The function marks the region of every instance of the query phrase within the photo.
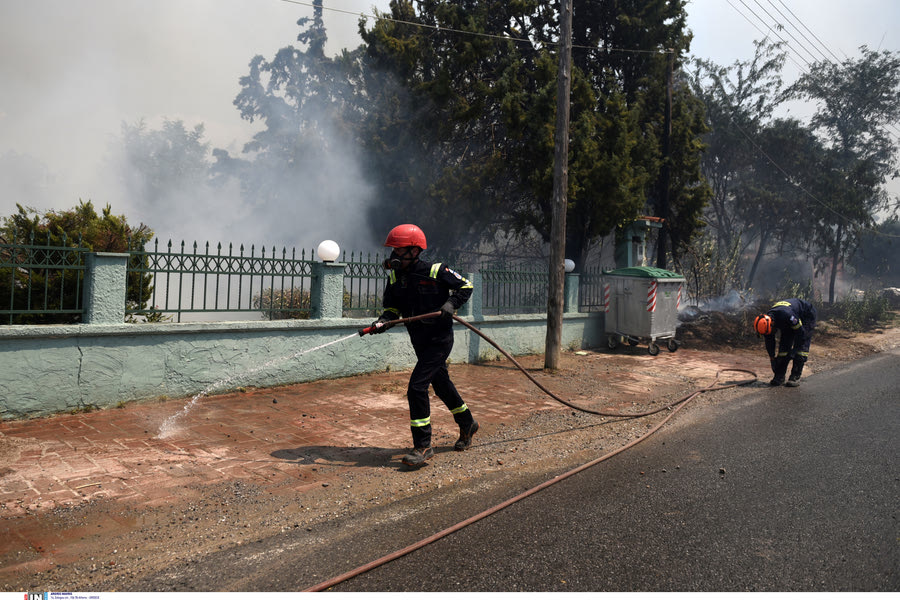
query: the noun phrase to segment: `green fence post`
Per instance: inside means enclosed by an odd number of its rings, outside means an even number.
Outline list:
[[[483,280],[482,276],[480,272],[476,272],[471,274],[468,278],[473,283],[473,293],[468,303],[467,315],[474,321],[483,321],[483,294],[484,292],[482,288]]]
[[[127,286],[126,270],[129,253],[87,253],[85,264],[86,268],[83,295],[83,323],[91,325],[123,324],[125,320],[126,292]]]
[[[343,301],[343,284],[345,264],[334,262],[314,262],[312,266],[312,276],[313,281],[310,294],[311,314],[311,319],[338,319],[342,317]]]
[[[457,312],[458,316],[466,320],[472,320],[473,314],[473,309],[476,296],[480,293],[480,289],[475,284],[475,273],[465,273],[463,276],[470,282],[473,284],[473,291],[472,295],[469,299]]]
[[[576,273],[566,273],[564,287],[564,313],[579,312],[579,298],[580,274]]]

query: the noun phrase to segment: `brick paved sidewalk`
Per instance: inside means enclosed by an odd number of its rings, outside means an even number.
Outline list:
[[[65,540],[47,539],[47,527],[32,527],[29,516],[102,498],[122,502],[140,508],[188,501],[200,495],[205,484],[246,480],[257,485],[280,485],[282,491],[298,493],[341,475],[341,468],[398,463],[410,444],[405,390],[408,373],[382,373],[371,375],[202,397],[181,415],[191,398],[162,400],[89,413],[0,423],[0,557],[17,549],[58,545]],[[603,406],[632,406],[674,385],[710,386],[718,370],[743,367],[763,374],[769,363],[757,356],[683,350],[654,357],[632,348],[618,354],[591,353],[565,355],[567,368],[590,368],[597,373],[595,396]],[[500,424],[544,410],[569,410],[544,394],[507,361],[482,365],[451,365],[451,375],[481,424],[480,439],[488,439]],[[450,415],[437,399],[432,402],[436,447],[451,447],[458,433]],[[556,386],[565,382],[541,371],[541,357],[526,357],[520,360],[545,386],[577,404],[584,395],[570,397]],[[173,426],[160,435],[164,422],[176,415]]]
[[[297,477],[298,465],[311,465],[319,458],[354,461],[380,460],[403,453],[409,445],[408,416],[405,395],[407,373],[382,373],[371,375],[203,397],[178,418],[191,399],[171,399],[82,414],[0,423],[0,516],[20,515],[100,497],[155,504],[193,484],[244,478],[271,482]],[[736,365],[735,356],[682,350],[653,357],[637,354],[627,356],[629,367],[603,371],[597,383],[598,395],[610,399],[653,395],[653,390],[677,380],[710,383],[717,370],[730,367],[747,368],[761,372],[769,366],[763,360],[745,359]],[[452,375],[464,398],[471,403],[483,428],[537,411],[563,408],[544,394],[507,361],[485,365],[452,365]],[[447,412],[437,399],[432,403],[436,437],[443,433],[454,440],[457,432]],[[540,358],[529,357],[520,361],[553,389],[553,377],[538,372]],[[609,355],[588,353],[583,360],[612,361]],[[159,435],[165,420],[175,419],[171,432]]]

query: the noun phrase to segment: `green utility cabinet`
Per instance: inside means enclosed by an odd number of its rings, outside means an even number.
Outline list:
[[[655,357],[660,351],[657,341],[665,341],[668,351],[675,352],[680,344],[675,338],[678,321],[677,315],[685,282],[684,276],[666,270],[650,267],[628,267],[604,272],[602,277],[603,291],[603,309],[606,314],[605,325],[609,348],[613,349],[626,340],[630,345],[637,345],[643,340],[648,341],[648,352]]]

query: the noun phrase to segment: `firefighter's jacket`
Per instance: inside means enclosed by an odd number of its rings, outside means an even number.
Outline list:
[[[458,310],[469,298],[473,291],[472,283],[444,264],[417,260],[406,270],[391,270],[385,290],[383,301],[384,311],[380,320],[395,320],[399,318],[407,318],[439,311],[448,300]],[[452,340],[452,319],[437,317],[406,323],[413,347],[420,347],[431,343]]]
[[[774,328],[772,334],[765,336],[766,349],[770,357],[776,357],[775,348],[775,329],[780,330],[781,334],[778,356],[780,358],[798,355],[804,359],[808,353],[812,332],[816,319],[816,311],[812,304],[805,300],[793,298],[776,302],[767,313],[773,320]]]

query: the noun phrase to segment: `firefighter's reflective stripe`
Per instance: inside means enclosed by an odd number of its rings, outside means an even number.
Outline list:
[[[778,352],[776,356],[779,358],[785,357],[789,356],[789,352],[785,351],[786,352]]]
[[[415,419],[410,421],[410,427],[425,427],[430,426],[431,422],[430,416],[422,419]]]
[[[474,289],[473,283],[452,269],[447,268],[448,272],[459,278],[463,283],[460,289]]]
[[[802,326],[802,322],[798,317],[797,322],[795,325],[792,325],[792,329],[797,330],[801,328]]]
[[[450,412],[454,415],[462,413],[468,410],[467,406],[464,402],[461,406],[451,410]]]
[[[433,279],[437,279],[437,277],[440,271],[441,266],[442,268],[442,263],[434,263],[431,268],[430,271],[429,276]]]
[[[798,354],[796,355],[804,359],[808,359],[809,353],[807,352],[800,351],[796,353]]]
[[[396,272],[392,269],[389,274],[389,284],[395,284],[397,280]]]
[[[393,315],[397,315],[395,316],[399,319],[401,316],[400,311],[395,308],[385,308],[384,311],[386,313],[390,313]]]
[[[789,302],[785,301],[779,301],[774,304],[773,307],[774,308],[782,306],[789,307],[791,306]]]

